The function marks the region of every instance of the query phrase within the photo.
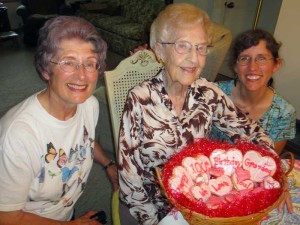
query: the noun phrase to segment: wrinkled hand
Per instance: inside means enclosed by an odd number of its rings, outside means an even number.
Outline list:
[[[293,207],[290,193],[289,192],[286,194],[286,198],[280,203],[278,207],[278,211],[281,213],[283,210],[284,205],[286,204],[288,212],[291,213],[293,213]]]
[[[114,192],[115,191],[119,189],[118,177],[118,173],[116,165],[115,165],[108,167],[106,170],[108,177],[112,184],[113,188]]]
[[[89,218],[97,212],[94,211],[90,211],[88,212],[82,216],[78,218],[73,221],[71,221],[67,224],[74,225],[103,225],[100,223],[95,219],[91,219]]]
[[[132,51],[128,52],[131,54],[129,55],[132,55],[138,51],[143,50],[148,48],[148,44],[146,43],[144,44],[139,46]]]

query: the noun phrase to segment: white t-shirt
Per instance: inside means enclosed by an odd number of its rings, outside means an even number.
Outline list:
[[[53,117],[42,107],[37,98],[37,93],[15,106],[4,116],[0,119],[0,211],[9,211],[22,210],[48,218],[65,221],[70,219],[72,215],[75,203],[83,192],[93,161],[93,155],[95,131],[99,112],[99,105],[96,98],[92,96],[83,103],[78,105],[76,113],[72,118],[66,121],[61,121]]]

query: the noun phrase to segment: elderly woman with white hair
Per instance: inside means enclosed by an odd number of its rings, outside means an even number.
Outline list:
[[[241,139],[246,139],[273,151],[273,142],[259,125],[238,112],[230,99],[214,84],[200,77],[204,67],[209,48],[211,22],[207,14],[200,9],[192,5],[184,3],[175,3],[169,5],[160,13],[151,26],[150,45],[159,60],[163,63],[163,67],[156,76],[138,85],[129,91],[122,118],[119,136],[119,177],[121,206],[120,211],[121,224],[158,224],[172,209],[167,200],[163,195],[155,178],[154,167],[161,167],[174,154],[180,151],[183,147],[199,138],[207,137],[213,124],[224,132],[235,142]],[[127,215],[128,210],[133,217]]]

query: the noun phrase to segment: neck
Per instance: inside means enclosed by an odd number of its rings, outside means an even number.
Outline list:
[[[49,89],[46,89],[46,90],[42,92],[37,96],[40,103],[45,110],[51,115],[57,119],[63,121],[65,121],[71,118],[75,115],[77,108],[77,106],[76,105],[72,105],[71,107],[65,104],[61,104],[58,98],[57,98],[50,93]]]
[[[254,91],[250,91],[246,89],[238,82],[236,86],[233,90],[231,96],[234,103],[244,114],[248,116],[252,119],[257,120],[261,118],[268,110],[272,103],[274,93],[271,88],[268,87],[262,88],[259,90]]]
[[[237,89],[240,100],[247,104],[252,105],[258,105],[262,100],[266,98],[266,97],[270,91],[270,89],[269,87],[261,88],[260,90],[254,91],[250,91],[244,88],[240,85],[238,83],[237,88]]]

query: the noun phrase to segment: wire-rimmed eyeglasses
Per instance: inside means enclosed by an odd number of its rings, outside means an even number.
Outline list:
[[[72,60],[68,59],[70,60],[62,60],[58,62],[55,62],[50,60],[50,62],[59,66],[61,70],[62,70],[65,72],[72,73],[79,69],[79,66],[82,65],[85,70],[89,72],[96,72],[99,68],[100,67],[98,63],[92,60],[87,60],[82,63],[80,63],[76,60]]]
[[[275,57],[270,57],[270,58],[263,56],[258,56],[254,58],[254,60],[256,64],[261,66],[267,64],[269,60],[275,59],[273,58]],[[241,56],[237,58],[237,62],[239,65],[246,66],[250,64],[252,60],[252,57],[248,56]]]
[[[191,43],[187,41],[179,41],[175,42],[158,42],[161,44],[165,44],[174,45],[175,51],[180,54],[186,54],[190,52],[191,52],[193,46],[192,43]],[[210,46],[198,44],[196,45],[194,45],[197,52],[199,54],[204,56],[208,54],[209,50],[208,49]]]

